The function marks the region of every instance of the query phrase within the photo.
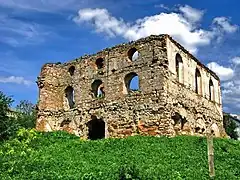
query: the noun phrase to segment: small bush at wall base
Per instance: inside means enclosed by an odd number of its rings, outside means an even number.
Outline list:
[[[119,174],[119,180],[140,180],[141,178],[139,174],[139,171],[135,165],[124,165],[120,167]]]

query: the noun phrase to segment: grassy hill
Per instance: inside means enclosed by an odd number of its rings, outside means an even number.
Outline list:
[[[75,136],[63,132],[45,133],[37,133],[33,131],[22,130],[18,133],[18,137],[0,144],[0,179],[85,179],[98,179],[103,180],[110,179],[114,180],[119,179],[192,179],[208,179],[207,143],[205,138],[182,136],[172,138],[164,137],[147,137],[137,136],[124,139],[109,139],[93,141],[84,141]],[[214,139],[216,179],[240,179],[240,142],[226,139]]]

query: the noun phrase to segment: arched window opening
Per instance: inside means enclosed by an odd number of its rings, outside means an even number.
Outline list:
[[[203,93],[202,92],[201,81],[201,75],[199,70],[197,69],[196,68],[195,75],[195,92],[199,94]]]
[[[75,67],[73,66],[71,66],[68,71],[71,76],[73,76],[75,71]]]
[[[104,66],[104,59],[103,58],[99,58],[96,60],[96,64],[98,69],[102,69]]]
[[[140,90],[139,83],[139,77],[136,73],[132,72],[133,73],[130,73],[126,75],[124,80],[125,82],[125,92],[126,94],[133,91],[138,91]]]
[[[179,82],[183,83],[183,65],[182,56],[181,58],[180,54],[177,53],[175,58],[176,66],[176,72],[177,78],[179,81]]]
[[[137,50],[136,48],[131,48],[128,52],[128,58],[132,61],[134,61],[138,59],[140,55],[140,54]]]
[[[91,116],[91,120],[87,123],[88,131],[88,139],[93,140],[101,139],[105,138],[105,122],[101,119],[99,119],[95,116]]]
[[[70,109],[74,108],[75,103],[74,98],[74,89],[70,86],[68,86],[65,90],[65,97],[67,104]]]
[[[209,99],[213,101],[214,101],[214,88],[212,80],[210,78],[209,83]]]
[[[104,98],[105,97],[104,86],[102,81],[100,80],[95,80],[92,84],[91,89],[92,87],[92,92],[94,93],[94,97],[100,98]]]

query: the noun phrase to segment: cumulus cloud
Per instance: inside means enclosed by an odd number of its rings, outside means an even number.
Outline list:
[[[0,77],[0,83],[11,83],[20,84],[24,85],[29,86],[32,84],[33,84],[33,82],[25,79],[24,77],[11,76],[9,77]]]
[[[72,19],[78,24],[84,23],[88,23],[94,26],[97,32],[102,33],[106,33],[109,37],[120,36],[128,40],[134,40],[151,35],[168,34],[172,36],[177,40],[190,51],[193,53],[196,53],[199,47],[210,44],[211,40],[220,35],[221,31],[218,30],[226,26],[222,26],[221,22],[216,21],[215,25],[216,27],[209,30],[198,28],[197,22],[201,20],[204,13],[203,11],[195,9],[187,5],[179,7],[179,12],[177,13],[173,12],[169,13],[161,13],[156,15],[144,17],[144,18],[136,20],[136,23],[128,23],[121,19],[114,18],[106,9],[80,9],[77,16]],[[230,24],[226,18],[225,24],[227,22]]]
[[[215,19],[214,17],[213,24],[217,24],[219,28],[227,33],[233,33],[237,31],[238,27],[237,25],[231,25],[228,18],[224,17],[216,17]]]
[[[211,69],[213,71],[219,76],[222,81],[226,81],[232,79],[234,74],[234,70],[229,67],[226,67],[222,66],[215,62],[211,62],[207,64],[207,67]]]
[[[112,17],[106,9],[82,9],[84,10],[79,11],[79,17],[75,17],[74,20],[76,22],[92,22],[96,27],[96,31],[99,32],[105,32],[110,36],[112,37],[116,35],[122,35],[127,37],[127,35],[126,31],[128,31],[129,27],[129,25],[124,23],[122,20],[119,20],[114,17]]]
[[[199,22],[202,18],[204,14],[204,11],[203,10],[199,10],[191,7],[187,5],[183,6],[182,5],[179,9],[183,14],[183,16],[189,20],[191,22],[196,23],[194,22]]]

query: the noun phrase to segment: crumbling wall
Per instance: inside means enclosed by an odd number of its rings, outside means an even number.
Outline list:
[[[70,62],[63,64],[47,64],[43,66],[38,80],[39,94],[37,129],[45,131],[61,130],[65,130],[85,138],[97,137],[98,133],[104,133],[104,137],[123,137],[137,134],[148,135],[174,135],[180,132],[187,132],[190,134],[195,134],[196,121],[199,119],[197,114],[201,114],[211,118],[213,122],[222,121],[221,116],[216,115],[216,109],[213,103],[202,97],[197,95],[191,90],[177,82],[171,67],[173,62],[169,56],[168,40],[169,36],[164,35],[160,36],[152,36],[136,41],[106,49],[96,54],[89,56],[85,56]],[[139,89],[135,91],[129,89],[126,81],[136,75],[139,77]],[[176,129],[177,119],[179,119],[179,115],[187,120],[189,125],[180,130]],[[180,91],[184,93],[180,96],[176,96]],[[91,135],[94,131],[97,134]],[[185,118],[184,113],[187,114]]]
[[[171,111],[171,115],[173,120],[175,132],[178,134],[205,134],[212,130],[213,130],[216,136],[226,136],[223,127],[223,119],[220,89],[220,81],[216,74],[214,73],[199,62],[180,45],[170,38],[167,41],[168,57],[169,63],[170,77],[167,79],[168,83],[168,97],[169,107],[168,111]],[[180,82],[176,75],[176,54],[180,54],[182,58],[183,64],[183,82]],[[198,69],[200,73],[201,80],[198,85],[200,89],[196,93],[196,69]],[[210,94],[210,81],[212,81],[212,89]],[[180,117],[176,118],[176,113]],[[212,92],[212,96],[210,96]]]

